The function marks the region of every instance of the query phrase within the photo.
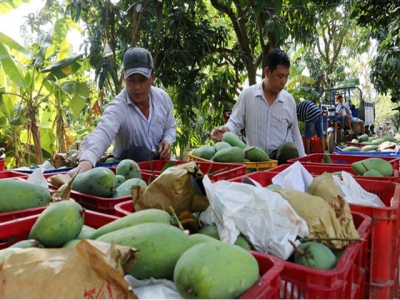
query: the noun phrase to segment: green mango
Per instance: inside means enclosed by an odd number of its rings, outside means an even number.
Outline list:
[[[36,240],[32,239],[27,239],[29,240],[23,240],[19,241],[14,244],[8,247],[11,248],[44,248],[44,247],[41,243]]]
[[[80,204],[72,200],[63,200],[52,204],[41,213],[29,232],[29,239],[34,239],[41,243],[45,248],[56,248],[61,247],[70,240],[77,238],[82,229],[84,222],[84,210]]]
[[[246,145],[242,140],[240,140],[239,136],[232,132],[228,132],[230,131],[226,132],[222,135],[222,141],[227,143],[231,145],[233,147],[238,147],[242,149],[243,149],[247,146]]]
[[[90,237],[96,230],[95,228],[88,226],[84,224],[81,231],[80,232],[77,238],[78,239],[86,239]]]
[[[343,148],[342,151],[347,152],[353,151],[357,152],[360,151],[360,148],[359,148],[355,146],[350,146]]]
[[[384,177],[379,171],[372,169],[369,170],[365,172],[364,173],[362,176],[373,177]]]
[[[214,147],[216,151],[216,152],[223,149],[232,147],[229,143],[221,141],[217,142],[216,143],[214,146]]]
[[[245,158],[245,153],[243,149],[235,146],[230,147],[232,148],[226,148],[216,152],[212,159],[213,161],[218,162],[242,162]]]
[[[78,192],[95,196],[108,198],[112,196],[115,190],[115,182],[116,184],[115,174],[109,168],[101,167],[97,167],[87,171],[83,173],[78,174],[75,178],[72,184],[72,190],[78,191]]]
[[[215,238],[205,234],[200,233],[196,233],[191,235],[190,236],[190,241],[191,241],[193,245],[198,245],[196,244],[207,242],[216,240],[215,239]]]
[[[209,160],[213,157],[216,152],[216,150],[214,146],[207,145],[203,145],[198,148],[193,149],[192,152],[193,155],[201,158]]]
[[[384,138],[377,138],[371,141],[372,146],[373,145],[379,145],[387,140]]]
[[[211,241],[198,244],[190,248],[180,257],[175,266],[173,280],[181,297],[185,299],[233,299],[238,297],[258,281],[260,276],[258,263],[251,253],[240,247],[218,241]]]
[[[387,161],[381,158],[377,157],[372,157],[374,158],[369,158],[365,159],[355,162],[351,165],[353,169],[358,175],[362,175],[366,172],[372,169],[377,171],[384,176],[392,176],[393,174],[393,166]]]
[[[51,202],[51,195],[48,189],[40,185],[21,180],[7,179],[2,179],[0,182],[0,212],[6,212],[26,209],[49,205],[48,204]]]
[[[322,160],[322,163],[327,164],[331,164],[332,162],[331,158],[328,153],[325,153],[325,154]]]
[[[82,242],[82,239],[72,239],[68,241],[61,247],[64,248],[72,248],[76,246],[81,240]]]
[[[267,153],[262,149],[258,147],[250,146],[251,147],[247,147],[244,149],[245,155],[245,159],[247,159],[251,162],[255,162],[268,161],[269,159],[269,157]]]
[[[122,159],[118,164],[116,168],[116,175],[120,175],[124,176],[126,180],[133,178],[141,178],[141,170],[139,166],[134,160],[130,159]]]
[[[282,188],[281,185],[277,184],[270,184],[265,187],[266,188],[270,190],[278,189]]]
[[[362,152],[376,151],[378,149],[378,145],[365,145],[367,146],[363,146],[361,149]]]
[[[114,242],[121,245],[132,247],[140,251],[140,259],[127,273],[140,280],[152,278],[172,280],[175,265],[181,255],[187,251],[193,245],[186,233],[174,226],[163,223],[144,223],[120,229],[103,235],[96,239],[97,240],[110,243]]]
[[[296,251],[294,257],[294,262],[301,265],[321,270],[326,270],[331,269],[335,267],[337,262],[337,259],[335,255],[328,247],[321,243],[315,242],[306,242],[299,245],[298,247],[303,253]]]
[[[368,137],[369,138],[367,134],[363,134],[359,136],[358,137],[358,141],[359,143],[363,142],[368,141]]]
[[[115,175],[116,182],[115,183],[115,188],[117,189],[120,185],[126,181],[126,178],[122,175]]]
[[[217,227],[215,224],[211,224],[213,225],[208,225],[202,228],[197,232],[200,234],[207,235],[215,239],[220,240],[220,238]],[[236,240],[234,244],[239,246],[245,249],[251,249],[251,245],[250,244],[243,236],[239,235]]]
[[[112,194],[112,198],[118,198],[126,196],[132,195],[132,186],[137,185],[139,185],[143,187],[147,187],[147,183],[141,179],[139,178],[132,178],[128,179],[115,189],[115,191],[113,195]]]
[[[124,228],[144,223],[159,222],[167,224],[170,224],[170,215],[166,211],[159,209],[145,209],[125,216],[104,225],[95,230],[89,239],[96,239],[101,236],[108,233]]]

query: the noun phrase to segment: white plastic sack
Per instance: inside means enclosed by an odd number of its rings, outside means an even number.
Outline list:
[[[43,186],[43,187],[48,188],[49,186],[49,184],[43,174],[45,170],[42,168],[41,167],[34,169],[34,170],[28,177],[27,182]]]
[[[295,163],[288,167],[272,178],[272,184],[279,184],[282,188],[293,189],[298,190],[303,192],[307,192],[308,188],[311,183],[313,179],[312,175],[311,175],[298,160]]]
[[[240,232],[252,243],[256,250],[262,252],[274,255],[285,260],[286,260],[294,250],[288,240],[294,241],[297,236],[304,237],[308,235],[308,227],[306,222],[298,216],[289,203],[280,195],[268,189],[243,183],[220,181],[212,183],[207,175],[203,178],[203,182],[210,205],[207,210],[212,210],[215,220],[207,220],[216,222],[221,241],[233,244],[236,240]],[[200,215],[200,220],[205,221],[203,220]]]
[[[381,200],[378,196],[363,189],[357,182],[350,173],[343,171],[341,172],[343,180],[341,180],[339,176],[333,174],[333,180],[341,195],[345,198],[348,203],[353,204],[358,204],[368,206],[387,207]]]
[[[139,280],[128,274],[124,276],[125,281],[129,284],[136,296],[140,299],[182,299],[174,283],[174,282],[164,279],[157,279],[151,278],[147,280]]]

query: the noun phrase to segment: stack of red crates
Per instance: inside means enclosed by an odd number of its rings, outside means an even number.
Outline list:
[[[364,190],[376,194],[385,203],[386,207],[375,207],[350,204],[351,211],[364,213],[372,218],[371,235],[368,251],[368,261],[366,288],[366,298],[398,298],[399,292],[399,264],[398,260],[400,253],[399,249],[400,245],[400,225],[399,221],[400,213],[400,201],[399,158],[395,157],[380,157],[392,164],[394,172],[393,176],[381,177],[364,177],[360,176],[355,178]],[[291,163],[298,161],[315,177],[325,172],[336,172],[341,170],[351,172],[351,164],[357,161],[376,156],[360,155],[330,154],[333,164],[322,164],[322,159],[325,154],[311,154],[303,157],[287,161]],[[282,165],[268,171],[270,179],[281,171],[290,166],[290,164],[286,165]]]
[[[323,153],[322,148],[320,141],[320,139],[316,136],[312,136],[310,140],[310,154],[315,153]],[[306,148],[306,139],[303,135],[302,137],[302,141],[303,141],[304,148]]]

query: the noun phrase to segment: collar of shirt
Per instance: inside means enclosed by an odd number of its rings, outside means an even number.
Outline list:
[[[132,100],[130,98],[126,90],[124,88],[124,100],[127,106],[128,105],[136,106]],[[150,89],[149,96],[149,106],[151,105],[154,109],[154,104],[152,100],[153,99],[151,90]]]
[[[266,100],[263,89],[263,82],[259,82],[261,83],[256,84],[255,89],[255,96],[258,97],[262,97],[260,98],[266,102]],[[283,98],[279,96],[281,95],[283,90],[277,94],[277,97],[275,101],[283,102]]]

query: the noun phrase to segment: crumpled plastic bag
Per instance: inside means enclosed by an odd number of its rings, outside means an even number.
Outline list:
[[[283,188],[299,190],[299,191],[306,192],[313,179],[312,175],[311,175],[298,160],[296,162],[272,178],[272,184],[279,184]]]
[[[253,244],[254,248],[258,251],[274,255],[285,260],[292,254],[293,248],[287,240],[295,240],[297,236],[304,237],[308,235],[308,227],[306,222],[301,218],[297,214],[289,203],[280,195],[268,189],[254,186],[249,184],[225,181],[220,181],[212,183],[207,174],[202,181],[205,188],[207,196],[210,202],[210,206],[205,212],[205,219],[200,214],[200,221],[206,224],[216,223],[221,241],[233,244],[236,240],[239,233],[243,234],[249,242]],[[213,218],[206,217],[210,215],[208,212],[212,211]]]
[[[28,176],[27,182],[34,184],[40,185],[46,188],[50,187],[49,186],[49,184],[45,177],[43,176],[45,169],[44,169],[40,167],[35,169],[34,169],[32,173]]]
[[[386,206],[378,196],[363,189],[357,182],[350,173],[343,171],[341,180],[339,176],[335,175],[332,176],[334,182],[340,193],[340,195],[344,197],[348,203],[353,204],[358,204],[367,206],[386,207]]]
[[[134,248],[90,240],[83,240],[72,248],[29,248],[17,253],[7,256],[0,265],[0,298],[5,299],[17,298],[28,299],[53,299],[57,298],[68,299],[82,299],[86,298],[95,299],[137,299],[136,295],[132,291],[123,276],[135,263],[139,257],[139,252]]]
[[[163,279],[156,279],[152,278],[145,280],[139,280],[128,274],[124,278],[125,280],[133,290],[136,295],[137,295],[138,299],[184,299],[180,295],[178,291],[174,282],[169,280]]]

